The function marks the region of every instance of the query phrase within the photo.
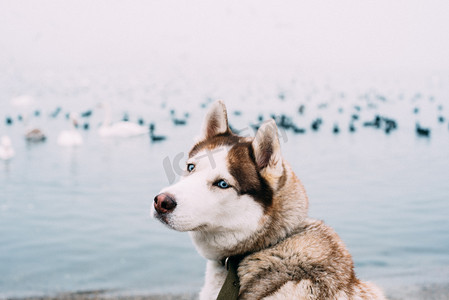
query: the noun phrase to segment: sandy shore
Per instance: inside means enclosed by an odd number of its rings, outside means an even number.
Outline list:
[[[197,299],[198,295],[196,294],[178,294],[174,295],[170,294],[162,295],[121,295],[111,294],[107,291],[87,291],[85,292],[81,292],[58,294],[52,296],[38,297],[14,298],[6,298],[10,300],[54,300],[58,299],[65,300],[133,300],[192,300]],[[393,300],[449,300],[449,283],[445,284],[432,284],[420,286],[400,286],[393,288],[385,289],[385,293],[388,299]]]
[[[198,294],[177,294],[155,295],[118,295],[110,294],[104,291],[88,291],[86,292],[80,292],[70,293],[58,294],[51,296],[45,296],[18,298],[6,298],[9,300],[193,300],[198,298]]]
[[[449,300],[449,282],[444,284],[430,284],[419,286],[416,285],[412,286],[399,286],[394,288],[384,289],[386,295],[388,299],[393,300]]]

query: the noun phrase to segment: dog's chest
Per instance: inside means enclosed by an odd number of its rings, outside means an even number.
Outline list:
[[[264,293],[266,289],[260,286],[260,281],[266,282],[270,282],[270,278],[272,274],[263,272],[267,269],[273,269],[274,266],[269,266],[266,264],[258,264],[257,260],[247,263],[239,266],[238,273],[242,280],[240,282],[240,294],[239,299],[254,299],[255,295],[258,300],[265,297]],[[226,279],[228,272],[224,266],[220,263],[215,261],[208,261],[206,269],[206,274],[205,283],[200,293],[200,300],[205,300],[216,299]],[[280,276],[280,281],[276,282],[276,284],[282,284],[289,280],[286,278],[281,278],[284,276]]]
[[[200,300],[216,299],[221,288],[225,281],[227,274],[226,270],[221,263],[214,261],[208,260],[206,268],[206,272],[205,283],[200,293]]]

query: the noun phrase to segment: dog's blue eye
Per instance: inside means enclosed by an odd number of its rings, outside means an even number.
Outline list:
[[[220,180],[215,184],[219,187],[223,189],[229,188],[230,187],[228,183],[227,182],[223,180]]]
[[[195,166],[194,164],[188,164],[187,166],[187,170],[190,172],[192,172],[194,170]]]

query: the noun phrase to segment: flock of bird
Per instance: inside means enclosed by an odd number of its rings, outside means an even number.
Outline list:
[[[360,126],[383,130],[385,134],[389,134],[398,128],[398,122],[394,119],[376,114],[372,120],[364,121]],[[308,129],[295,124],[292,117],[285,114],[276,115],[271,113],[270,118],[274,119],[278,127],[286,130],[290,130],[296,134],[302,134],[306,133]],[[348,130],[351,134],[357,130],[356,122],[361,118],[359,112],[363,109],[358,105],[354,105],[354,111],[357,111],[351,115]],[[431,134],[431,129],[426,127],[421,126],[419,122],[416,122],[415,127],[416,136],[429,138]],[[310,125],[310,130],[316,132],[320,130],[323,121],[322,117],[318,117],[313,119]],[[251,127],[255,130],[259,129],[260,124],[264,119],[264,115],[258,114],[258,124],[251,124]],[[340,127],[336,122],[332,128],[333,134],[339,134],[342,129]],[[305,105],[300,105],[298,109],[298,114],[303,115],[305,111]],[[444,123],[446,119],[443,115],[438,115],[438,123]],[[414,114],[419,114],[419,108],[415,107],[413,111]],[[234,115],[241,115],[241,111],[235,111]],[[437,110],[442,111],[443,106],[439,105]],[[342,113],[343,109],[339,107],[338,112]],[[238,133],[238,130],[231,127],[234,132]]]
[[[104,110],[104,119],[97,131],[99,136],[104,137],[126,138],[149,134],[151,142],[157,142],[165,140],[167,136],[161,135],[155,134],[155,124],[151,123],[145,126],[145,121],[140,117],[137,123],[129,121],[129,116],[125,113],[121,121],[112,122],[112,111],[109,103],[105,102],[98,105],[99,108]],[[93,110],[87,110],[80,114],[71,112],[64,115],[69,121],[69,127],[58,134],[57,141],[58,145],[64,147],[74,147],[82,145],[84,141],[79,129],[90,130],[90,124],[86,121],[81,126],[79,119],[87,119],[93,114]],[[26,126],[24,137],[27,142],[38,143],[43,142],[47,140],[47,135],[42,129],[28,125],[29,116],[19,114],[16,119],[10,116],[5,117],[5,124],[10,127],[16,122],[22,122]],[[0,160],[8,160],[14,157],[15,153],[10,137],[5,134],[0,140]],[[185,125],[187,122],[188,114],[185,115],[186,119],[174,118],[174,111],[172,111],[172,120],[175,125]],[[50,113],[50,118],[57,118],[62,111],[61,107],[57,107],[54,111]],[[41,113],[39,110],[34,110],[34,116],[39,117]]]
[[[104,111],[104,119],[98,129],[99,136],[108,137],[124,138],[148,134],[152,142],[157,142],[165,140],[167,136],[155,134],[155,123],[145,124],[145,120],[139,118],[136,123],[130,121],[127,113],[124,114],[122,120],[113,122],[111,106],[108,102],[104,102],[96,106]],[[70,127],[60,132],[57,138],[57,144],[64,147],[68,147],[79,146],[83,144],[83,138],[79,131],[80,127],[85,130],[90,130],[90,124],[86,121],[81,125],[79,119],[87,120],[95,112],[91,109],[80,113],[68,113],[64,116],[70,121]],[[376,114],[373,119],[361,122],[359,113],[362,108],[357,105],[353,105],[354,112],[350,117],[349,126],[347,130],[352,133],[356,131],[360,126],[373,128],[383,130],[385,134],[389,134],[398,128],[397,120]],[[47,138],[46,134],[40,129],[27,126],[29,116],[18,115],[16,119],[8,115],[5,120],[6,125],[12,126],[16,122],[23,122],[27,128],[24,136],[27,141],[37,143],[45,141]],[[307,132],[308,128],[299,126],[294,122],[292,117],[285,114],[271,114],[269,117],[275,120],[278,126],[285,130],[290,130],[295,134],[303,134]],[[4,160],[8,160],[14,157],[14,151],[11,140],[8,136],[3,136],[0,140],[0,159]],[[172,109],[170,112],[172,122],[176,126],[186,125],[189,117],[189,113],[185,113],[183,118],[176,117],[176,111]],[[424,137],[430,137],[431,129],[423,127],[418,123],[416,123],[415,132],[417,136]],[[312,120],[310,124],[310,130],[314,132],[319,131],[323,123],[323,119],[319,117]],[[257,130],[265,118],[264,114],[259,114],[256,123],[250,124],[253,129]],[[57,107],[54,111],[50,113],[50,117],[55,118],[62,113],[62,107]],[[306,106],[301,103],[296,113],[301,116],[305,114]],[[342,129],[336,122],[332,128],[333,134],[339,134]],[[440,114],[437,122],[444,123],[446,119]],[[242,111],[233,111],[234,115],[238,116],[242,115]],[[40,116],[41,112],[35,109],[34,116],[36,117]],[[413,111],[414,114],[419,114],[419,109],[417,106]],[[230,125],[232,131],[239,134],[239,131]],[[207,104],[203,103],[200,108],[205,108]],[[442,105],[440,105],[437,110],[442,111]],[[342,113],[343,109],[339,107],[338,112]]]

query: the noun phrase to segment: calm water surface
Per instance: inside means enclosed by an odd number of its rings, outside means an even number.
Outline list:
[[[306,187],[310,201],[310,215],[325,221],[336,229],[352,253],[359,276],[384,286],[447,281],[449,273],[449,122],[437,123],[437,115],[449,116],[449,76],[418,76],[408,78],[380,76],[333,81],[329,79],[311,80],[306,76],[292,72],[264,76],[256,72],[235,77],[231,71],[219,75],[206,73],[195,76],[173,73],[162,76],[150,72],[132,76],[127,72],[100,73],[81,71],[66,73],[37,71],[26,75],[11,70],[3,73],[0,88],[0,134],[9,134],[17,154],[10,162],[0,161],[0,297],[48,294],[65,291],[106,289],[126,293],[156,293],[186,291],[198,291],[202,284],[205,262],[196,252],[187,234],[171,231],[149,217],[152,198],[169,182],[161,162],[167,157],[172,161],[176,154],[189,149],[206,110],[200,105],[210,99],[222,98],[227,101],[231,125],[242,130],[255,121],[259,112],[289,113],[300,126],[308,127],[305,135],[288,134],[282,142],[282,151]],[[169,137],[164,143],[152,144],[147,136],[125,139],[106,139],[99,137],[96,131],[103,115],[96,105],[105,99],[113,104],[115,121],[127,110],[133,122],[139,117],[156,122],[158,132]],[[9,99],[23,93],[33,95],[37,101],[32,108],[41,110],[41,117],[31,117],[29,123],[38,125],[46,131],[49,140],[41,144],[27,144],[23,139],[24,125],[17,122],[9,128],[3,124],[4,117],[34,110],[10,106]],[[69,126],[63,115],[69,111],[81,111],[94,108],[90,131],[83,132],[84,144],[76,148],[61,148],[56,143],[58,133]],[[387,135],[380,131],[359,126],[356,133],[350,134],[346,128],[355,103],[362,107],[360,123],[371,119],[377,112],[398,120],[399,129]],[[174,109],[181,118],[186,111],[190,113],[187,126],[175,127],[170,120],[170,109]],[[431,139],[417,137],[414,132],[415,120],[433,129]],[[309,131],[310,120],[320,115],[325,120],[319,133]],[[59,105],[64,112],[54,120],[47,115]],[[302,117],[296,112],[300,103],[306,104],[306,113]],[[336,121],[341,127],[341,133],[333,136],[332,127]],[[375,100],[376,92],[387,96],[387,101]],[[411,111],[417,106],[422,109],[417,116]],[[320,103],[329,103],[327,108],[318,109]],[[231,113],[237,109],[242,111],[241,117]],[[278,99],[281,92],[286,96],[284,101]],[[368,108],[368,103],[376,103],[376,108]]]

